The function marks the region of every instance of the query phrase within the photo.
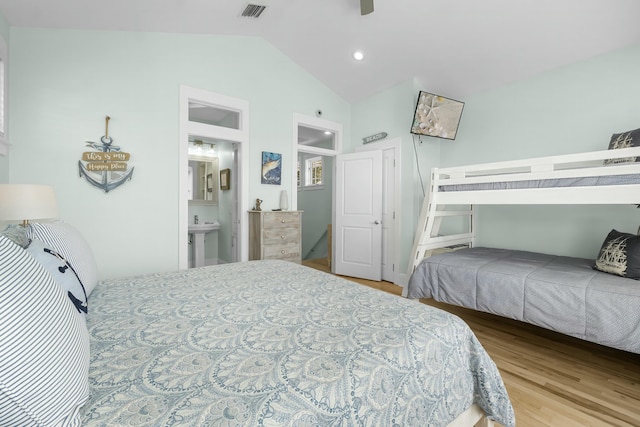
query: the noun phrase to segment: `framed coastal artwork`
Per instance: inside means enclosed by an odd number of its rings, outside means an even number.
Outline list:
[[[264,184],[281,185],[281,171],[282,155],[278,153],[266,152],[262,151],[262,158],[261,183]]]

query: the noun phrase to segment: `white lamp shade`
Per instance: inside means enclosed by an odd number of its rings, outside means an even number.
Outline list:
[[[50,186],[44,185],[20,184],[0,184],[0,220],[5,221],[20,221],[42,219],[50,219],[58,217],[58,212],[54,189]]]

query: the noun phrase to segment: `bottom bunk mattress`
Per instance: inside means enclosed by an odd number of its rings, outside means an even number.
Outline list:
[[[415,270],[410,279],[407,292],[407,298],[432,298],[438,301],[491,313],[537,325],[575,337],[631,352],[640,353],[640,283],[636,280],[620,277],[594,270],[594,260],[550,255],[522,251],[475,247],[434,255],[422,261]]]
[[[474,404],[480,406],[489,417],[508,427],[515,424],[512,406],[497,368],[463,320],[437,309],[285,261],[252,261],[100,282],[90,296],[87,320],[91,341],[90,400],[82,409],[83,426],[261,426],[304,425],[349,426],[444,426]]]

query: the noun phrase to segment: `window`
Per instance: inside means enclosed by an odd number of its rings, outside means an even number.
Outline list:
[[[8,152],[8,144],[6,128],[7,119],[6,121],[7,101],[6,91],[7,83],[7,49],[6,44],[0,36],[0,155],[6,155]]]
[[[305,181],[306,186],[311,186],[322,185],[322,168],[323,164],[322,157],[315,157],[306,160],[306,169],[307,173],[306,182]]]
[[[317,156],[311,157],[300,155],[297,164],[297,184],[299,189],[307,190],[310,189],[319,189],[323,188],[323,166],[324,164],[322,156]]]

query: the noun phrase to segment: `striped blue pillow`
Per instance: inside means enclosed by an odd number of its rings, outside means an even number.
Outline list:
[[[88,372],[89,366],[89,339],[86,326],[67,297],[46,270],[22,248],[4,236],[0,236],[0,324],[2,328],[0,340],[0,426],[38,425],[43,426],[80,426],[78,412],[89,396]]]
[[[52,249],[59,253],[74,266],[79,277],[85,288],[87,295],[89,295],[97,283],[98,276],[95,259],[91,248],[78,230],[69,224],[61,221],[56,221],[45,223],[31,223],[28,228],[27,235],[30,239],[42,241]]]

